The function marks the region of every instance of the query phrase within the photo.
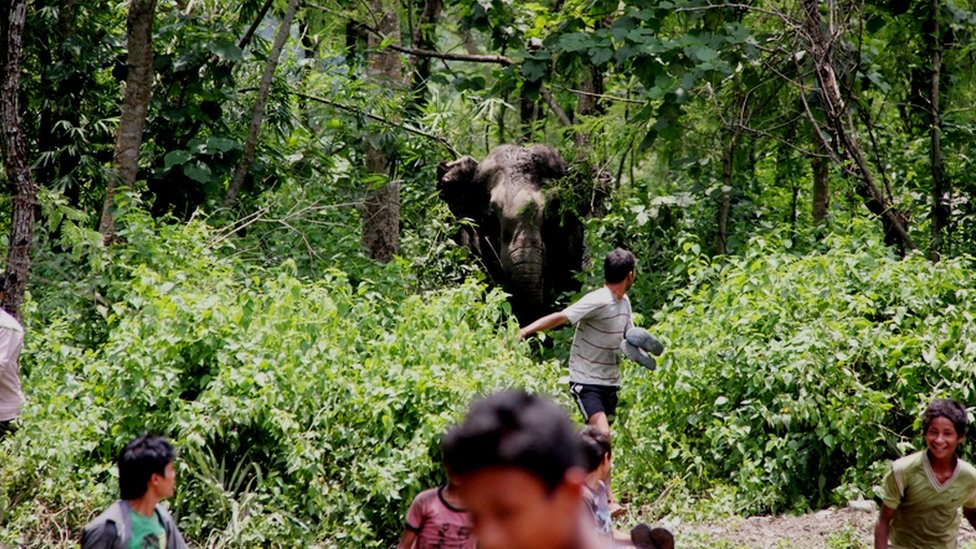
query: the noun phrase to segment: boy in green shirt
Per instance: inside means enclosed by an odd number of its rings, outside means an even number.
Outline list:
[[[957,545],[960,506],[969,523],[976,526],[976,468],[955,456],[956,446],[965,438],[967,410],[955,400],[939,399],[932,402],[922,416],[923,431],[927,449],[904,457],[894,461],[883,482],[883,504],[874,537],[874,549],[955,549]]]
[[[120,499],[85,526],[82,534],[81,549],[188,549],[173,519],[159,501],[173,496],[176,474],[173,466],[176,455],[173,446],[163,437],[152,435],[142,435],[129,443],[122,452],[118,460]]]

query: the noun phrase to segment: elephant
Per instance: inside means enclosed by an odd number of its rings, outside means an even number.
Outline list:
[[[471,220],[459,228],[456,240],[482,261],[491,279],[510,293],[513,312],[522,323],[552,311],[559,294],[581,288],[573,275],[582,268],[585,256],[583,222],[577,213],[562,207],[558,193],[544,189],[544,181],[562,178],[567,174],[567,164],[556,150],[546,145],[521,146],[502,145],[495,148],[479,163],[470,156],[438,164],[438,194],[456,217]]]

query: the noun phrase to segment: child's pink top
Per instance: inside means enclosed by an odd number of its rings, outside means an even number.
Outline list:
[[[408,511],[406,518],[406,528],[417,533],[417,539],[414,549],[477,549],[477,544],[472,529],[470,515],[462,509],[450,505],[443,497],[443,487],[424,490],[415,498]]]

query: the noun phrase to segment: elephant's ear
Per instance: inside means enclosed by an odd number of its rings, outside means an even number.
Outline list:
[[[478,170],[478,162],[469,156],[465,156],[456,161],[440,163],[437,168],[438,180],[437,188],[441,199],[445,201],[456,216],[471,218],[480,223],[482,217],[482,211],[487,207],[488,199],[486,195],[486,191],[475,184],[474,180]]]
[[[457,160],[449,162],[442,162],[437,166],[438,188],[442,194],[446,191],[450,192],[450,188],[458,184],[463,185],[470,183],[477,172],[478,164],[476,160],[469,156],[465,156]]]
[[[566,175],[567,171],[567,167],[566,163],[559,153],[553,148],[547,145],[540,145],[536,144],[529,148],[538,176],[543,179],[557,179]]]

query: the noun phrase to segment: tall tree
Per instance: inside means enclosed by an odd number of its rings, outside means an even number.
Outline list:
[[[400,197],[399,183],[392,177],[396,161],[391,153],[383,150],[377,140],[370,140],[367,146],[366,165],[368,171],[387,180],[383,185],[366,191],[361,210],[361,244],[368,257],[381,262],[389,262],[399,247]],[[377,32],[369,34],[369,49],[367,68],[367,77],[381,88],[399,90],[404,84],[399,54],[391,48],[380,49],[383,36],[393,44],[400,44],[399,21],[396,10],[397,3],[390,0],[371,0],[370,7]]]
[[[124,95],[113,158],[113,168],[108,180],[99,229],[107,243],[114,238],[115,228],[113,213],[116,193],[120,185],[133,187],[137,179],[139,155],[145,122],[151,97],[153,73],[152,31],[156,0],[130,0],[127,21],[127,72]]]
[[[847,173],[858,180],[855,190],[862,198],[868,209],[882,221],[886,243],[915,250],[917,246],[909,234],[904,216],[894,208],[878,187],[858,141],[852,119],[838,80],[832,55],[833,44],[837,37],[835,28],[825,29],[818,0],[801,0],[802,9],[804,13],[803,30],[816,75],[818,92],[827,119],[827,123],[839,146],[833,149],[808,108],[808,114],[825,147],[840,164]],[[834,21],[837,14],[831,13],[830,21]]]
[[[8,249],[6,270],[4,274],[2,307],[15,316],[19,316],[19,309],[22,303],[31,264],[31,248],[33,237],[34,214],[37,201],[37,189],[30,170],[21,127],[19,108],[19,90],[22,49],[22,39],[26,16],[26,0],[13,0],[6,11],[1,14],[3,35],[2,75],[3,79],[0,91],[0,116],[3,126],[3,164],[12,198],[12,223]]]
[[[929,258],[933,261],[939,261],[943,249],[945,230],[949,223],[948,186],[945,180],[945,170],[942,158],[941,143],[940,84],[942,65],[941,38],[939,16],[940,4],[938,0],[928,0],[929,20],[927,26],[930,33],[929,43],[930,53],[930,78],[931,82],[929,100],[930,164],[932,179],[931,238],[929,252]]]
[[[227,191],[224,202],[224,206],[231,206],[235,201],[243,186],[245,180],[248,175],[255,156],[258,136],[264,117],[264,113],[271,87],[273,77],[279,61],[281,52],[290,34],[291,24],[299,5],[299,0],[290,0],[283,18],[279,24],[276,36],[258,88],[253,112],[242,156]]]

